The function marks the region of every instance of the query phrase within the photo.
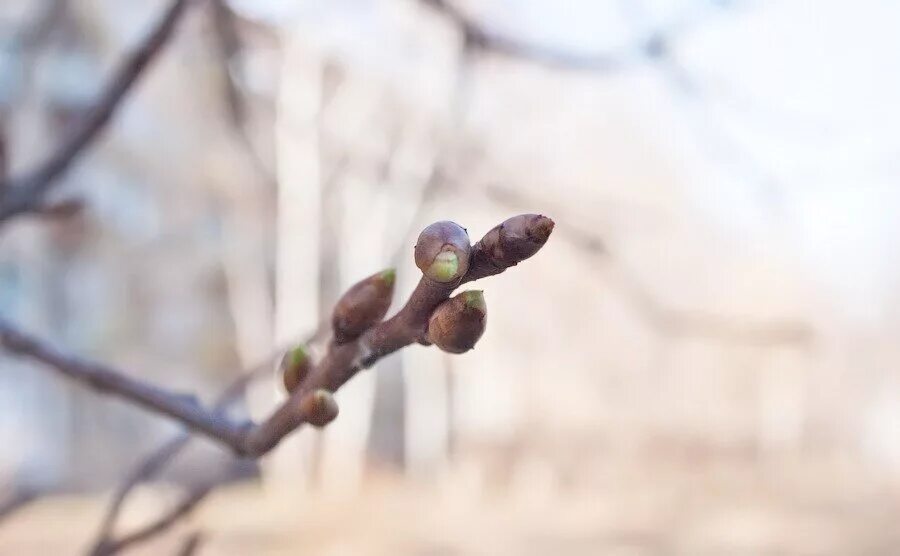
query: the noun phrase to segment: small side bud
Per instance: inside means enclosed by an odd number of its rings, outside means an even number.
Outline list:
[[[427,277],[438,282],[445,283],[452,282],[464,276],[468,270],[471,251],[471,244],[466,230],[454,222],[442,221],[427,226],[421,233],[416,244],[414,254],[416,265]]]
[[[56,202],[43,204],[35,211],[42,216],[55,219],[65,219],[73,217],[83,212],[85,208],[85,203],[83,199],[79,198],[70,198]]]
[[[331,393],[326,390],[320,389],[305,395],[300,402],[300,411],[303,416],[304,422],[308,423],[318,428],[322,428],[334,420],[337,416],[339,412],[338,406]]]
[[[345,343],[356,338],[368,329],[382,320],[386,314],[392,302],[396,275],[394,269],[388,269],[371,276],[359,282],[350,288],[336,304],[333,312],[332,323],[336,343]]]
[[[428,340],[444,351],[451,353],[463,353],[472,349],[485,331],[486,321],[486,306],[482,291],[471,290],[463,292],[439,305],[430,318],[428,329]]]
[[[279,368],[281,373],[284,386],[288,393],[292,393],[301,384],[308,374],[310,369],[310,360],[306,351],[303,346],[298,346],[293,349],[286,352],[281,361]]]

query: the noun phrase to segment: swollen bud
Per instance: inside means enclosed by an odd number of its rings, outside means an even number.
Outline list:
[[[336,418],[339,412],[337,404],[331,393],[326,390],[320,389],[305,395],[300,402],[300,411],[305,422],[319,428],[324,427]]]
[[[529,214],[523,214],[508,219],[488,232],[480,242],[480,246],[490,257],[494,265],[505,268],[516,264],[534,255],[547,241],[554,227],[554,223],[551,219],[541,215]]]
[[[382,320],[386,314],[392,302],[395,279],[395,269],[389,269],[373,275],[359,282],[350,288],[335,305],[332,322],[336,343],[345,343],[356,338],[368,329]]]
[[[452,282],[464,276],[468,270],[471,250],[471,245],[466,230],[454,222],[446,221],[440,221],[427,226],[421,233],[416,244],[414,253],[416,266],[429,278],[442,283]]]
[[[308,374],[310,369],[310,359],[303,346],[298,346],[293,349],[286,352],[283,357],[279,367],[281,373],[284,386],[288,393],[292,393],[302,382]]]
[[[444,351],[452,353],[463,353],[472,349],[484,332],[486,324],[486,306],[482,291],[471,290],[463,292],[439,305],[430,318],[428,329],[428,340]]]

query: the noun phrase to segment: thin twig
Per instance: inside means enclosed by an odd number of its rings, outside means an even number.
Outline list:
[[[0,501],[0,524],[14,514],[25,507],[42,495],[40,490],[29,488],[21,488],[14,492],[4,500]]]
[[[247,423],[232,423],[219,412],[207,410],[192,396],[170,392],[145,382],[132,378],[122,371],[63,352],[43,341],[18,330],[9,323],[0,319],[0,345],[9,353],[38,361],[74,380],[84,384],[102,393],[112,394],[159,414],[165,415],[183,423],[187,427],[213,438],[239,452],[242,446],[243,433]]]
[[[211,0],[209,5],[211,10],[216,52],[221,66],[223,94],[225,100],[227,119],[235,134],[237,139],[241,144],[254,168],[269,186],[277,182],[271,170],[263,159],[247,129],[248,111],[247,100],[240,90],[236,81],[241,79],[242,67],[240,56],[243,46],[237,26],[237,20],[234,13],[225,0]]]
[[[96,537],[95,547],[107,541],[113,534],[114,529],[128,496],[136,486],[157,476],[189,443],[194,438],[191,430],[185,430],[172,438],[154,450],[131,471],[117,489],[107,510]],[[285,350],[281,349],[253,368],[240,375],[220,394],[213,407],[215,412],[224,412],[243,395],[251,383],[267,375],[270,371],[274,362]],[[323,335],[326,330],[325,325],[320,325],[317,330],[302,341],[303,344],[310,344]]]
[[[607,53],[580,53],[562,50],[549,46],[529,42],[497,32],[470,16],[454,4],[452,0],[418,0],[423,4],[448,20],[459,29],[466,47],[476,51],[492,53],[511,58],[524,60],[554,69],[606,73],[621,70],[644,60],[648,54],[652,57],[656,53],[664,49],[667,41],[674,35],[686,30],[686,25],[677,23],[657,30],[616,51]]]
[[[38,167],[20,177],[0,180],[0,222],[28,212],[35,206],[41,203],[43,195],[50,189],[80,155],[97,139],[140,77],[171,37],[176,26],[191,0],[173,0],[171,4],[159,22],[132,54],[124,61],[94,106],[71,135]]]
[[[198,531],[193,533],[188,536],[176,554],[179,556],[194,556],[204,540],[204,536],[203,533]]]
[[[93,548],[90,553],[91,556],[110,556],[122,551],[132,545],[145,541],[166,531],[192,512],[203,500],[209,494],[217,487],[233,480],[233,475],[229,473],[224,476],[203,484],[192,489],[184,499],[171,509],[152,522],[131,533],[114,540],[108,540]]]

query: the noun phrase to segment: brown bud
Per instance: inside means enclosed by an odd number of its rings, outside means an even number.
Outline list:
[[[480,247],[495,266],[503,268],[513,266],[535,254],[547,241],[554,227],[554,223],[551,219],[541,215],[529,214],[523,214],[508,219],[488,232],[479,243]]]
[[[301,384],[308,374],[310,369],[310,360],[303,346],[298,346],[293,349],[286,352],[283,357],[279,367],[281,373],[284,386],[287,392],[291,393]]]
[[[70,218],[84,211],[85,207],[85,203],[83,199],[79,198],[70,198],[56,202],[43,204],[35,210],[42,216],[58,219],[65,219]]]
[[[339,412],[338,406],[331,393],[326,390],[320,389],[303,396],[300,402],[300,411],[305,422],[319,428],[324,427],[335,419]]]
[[[416,244],[414,253],[416,265],[428,278],[443,283],[452,282],[464,276],[468,270],[471,246],[466,230],[454,222],[446,221],[440,221],[427,226],[421,233]]]
[[[430,317],[428,331],[428,340],[444,351],[452,353],[463,353],[472,349],[484,332],[486,323],[486,306],[482,291],[470,290],[461,293],[439,305]]]
[[[350,288],[335,305],[332,322],[336,343],[344,343],[354,339],[384,318],[392,302],[395,280],[395,269],[389,269],[373,275],[359,282]]]

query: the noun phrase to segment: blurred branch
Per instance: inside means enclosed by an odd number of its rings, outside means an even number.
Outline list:
[[[105,542],[112,536],[114,528],[129,495],[136,486],[157,476],[189,443],[193,439],[193,435],[189,429],[177,435],[154,450],[131,471],[117,489],[108,508],[97,535],[96,547]],[[219,395],[214,405],[214,411],[223,413],[233,404],[242,397],[251,383],[266,376],[271,370],[275,361],[285,350],[280,349],[258,365],[240,375]],[[305,338],[301,343],[308,344],[317,340],[328,330],[322,323],[316,331]]]
[[[53,152],[47,160],[31,171],[17,178],[0,178],[0,223],[27,212],[42,202],[42,197],[57,181],[80,155],[97,139],[140,77],[171,37],[177,24],[191,0],[174,0],[158,23],[133,53],[126,58],[94,106],[71,135]]]
[[[11,45],[6,48],[16,54],[30,54],[39,48],[48,38],[52,33],[57,24],[65,16],[68,0],[44,0],[39,7],[38,13],[34,20],[24,25],[13,40]]]
[[[225,0],[211,0],[210,5],[216,48],[221,67],[223,96],[225,100],[227,119],[258,173],[271,185],[275,183],[275,177],[260,155],[247,129],[248,109],[246,99],[235,80],[235,73],[242,73],[240,58],[243,47],[239,33],[235,15]]]
[[[241,467],[233,464],[230,469],[223,475],[190,489],[188,493],[181,501],[152,522],[136,530],[117,539],[105,539],[92,548],[89,554],[93,556],[110,556],[120,552],[135,544],[148,540],[165,532],[189,514],[214,490],[219,486],[231,482],[240,475]]]
[[[9,353],[41,362],[60,373],[99,392],[114,395],[156,413],[170,417],[193,429],[232,447],[236,451],[240,451],[244,430],[247,424],[231,423],[219,413],[204,409],[195,397],[166,391],[155,386],[129,377],[123,372],[103,364],[90,361],[63,352],[43,341],[18,330],[7,322],[0,320],[0,345]]]
[[[0,524],[2,522],[40,497],[42,493],[40,490],[33,488],[18,488],[4,499],[0,501]]]
[[[204,540],[204,536],[203,533],[198,531],[191,534],[187,537],[177,553],[178,556],[193,556],[197,551]]]
[[[610,248],[607,242],[593,233],[582,230],[571,224],[571,219],[567,219],[568,224],[558,229],[560,235],[578,248],[609,264],[611,283],[631,304],[641,318],[653,329],[659,333],[671,336],[700,337],[724,342],[765,345],[778,344],[802,344],[810,342],[815,333],[809,324],[790,320],[778,320],[759,322],[748,321],[734,317],[690,310],[673,309],[665,306],[637,277],[632,274]],[[490,198],[504,206],[520,210],[524,207],[548,204],[542,200],[532,199],[512,189],[493,184],[485,186],[485,191]]]
[[[639,62],[647,55],[655,56],[673,36],[685,30],[685,26],[680,24],[658,29],[616,52],[591,54],[576,53],[525,41],[496,32],[467,14],[450,0],[419,0],[420,3],[442,16],[459,29],[465,45],[473,50],[492,53],[512,58],[524,60],[554,69],[597,72],[603,73],[617,71]]]
[[[116,491],[102,523],[96,541],[97,546],[104,544],[112,536],[113,530],[127,498],[136,486],[153,478],[188,445],[193,436],[190,431],[184,431],[159,447],[133,469]],[[243,394],[250,383],[266,374],[272,363],[271,359],[237,378],[220,396],[213,409],[218,412],[223,412]]]

